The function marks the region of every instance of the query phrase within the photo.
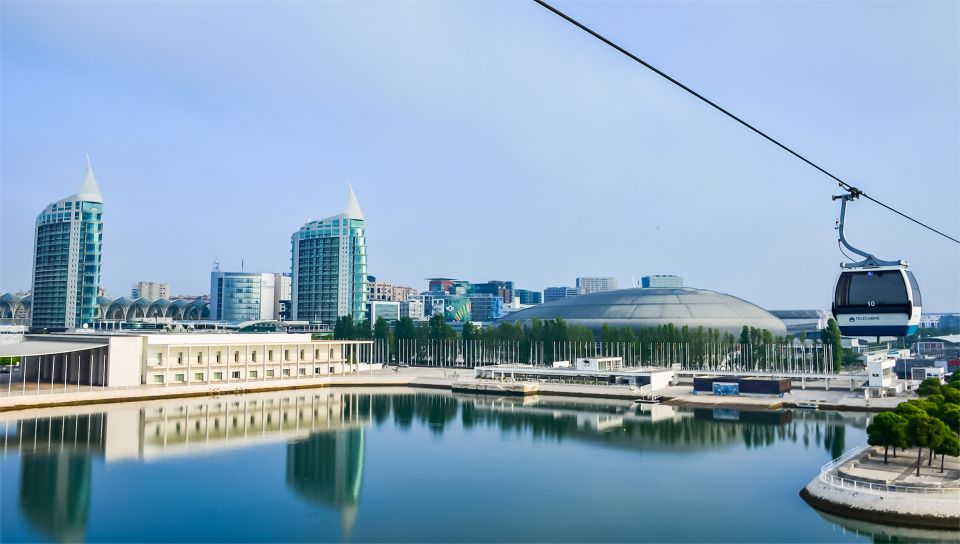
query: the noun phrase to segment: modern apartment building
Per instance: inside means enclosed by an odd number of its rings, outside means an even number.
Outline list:
[[[411,287],[400,286],[385,282],[377,281],[376,276],[367,276],[367,303],[375,301],[402,302],[419,293],[417,290]]]
[[[543,302],[548,303],[557,300],[573,297],[579,295],[579,291],[577,288],[567,287],[549,287],[544,289],[543,294]]]
[[[411,298],[404,301],[400,302],[400,318],[407,317],[415,321],[423,320],[425,316],[424,303],[420,300]]]
[[[401,303],[389,301],[376,301],[372,302],[368,302],[369,312],[369,321],[372,325],[381,317],[392,324],[397,322],[401,316],[400,313]]]
[[[71,328],[93,323],[97,318],[101,259],[103,198],[88,157],[87,170],[79,191],[47,206],[36,219],[32,283],[32,326],[39,328]]]
[[[470,303],[470,319],[474,321],[484,322],[496,320],[502,318],[503,314],[504,303],[502,299],[496,295],[488,293],[478,293],[467,296]]]
[[[308,222],[291,236],[292,283],[291,302],[293,320],[314,321],[333,324],[339,316],[351,315],[357,320],[366,317],[367,287],[365,227],[363,214],[353,190],[349,187],[347,204],[343,213],[321,220]]]
[[[133,285],[131,292],[131,299],[144,298],[152,300],[169,298],[169,283],[150,281],[140,281]]]
[[[601,292],[615,290],[619,287],[616,277],[578,277],[576,280],[576,286],[580,294],[587,294],[595,292]]]

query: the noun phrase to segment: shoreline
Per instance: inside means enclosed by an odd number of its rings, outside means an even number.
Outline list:
[[[366,387],[399,386],[478,394],[511,395],[519,396],[544,395],[627,401],[637,401],[642,395],[626,386],[606,385],[589,385],[537,382],[490,382],[473,379],[473,370],[430,367],[402,368],[400,372],[382,369],[354,374],[305,379],[166,386],[143,386],[113,389],[84,388],[79,390],[56,391],[46,390],[32,393],[0,395],[0,412],[5,412],[45,407],[93,405],[174,398],[232,395],[260,392],[335,387]],[[758,410],[799,409],[799,398],[771,396],[733,396],[693,395],[688,386],[676,385],[659,392],[661,403],[673,406],[701,408],[720,408]],[[885,399],[885,403],[868,403],[862,399],[839,397],[832,401],[820,399],[819,410],[854,412],[879,412],[891,410],[900,399]],[[824,392],[812,391],[803,394],[823,396]]]

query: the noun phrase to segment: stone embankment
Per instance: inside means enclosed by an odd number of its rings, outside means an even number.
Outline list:
[[[801,497],[814,507],[831,514],[874,522],[937,529],[960,530],[960,458],[945,457],[944,472],[940,473],[940,458],[927,467],[927,453],[923,453],[920,476],[916,476],[917,450],[900,451],[896,458],[890,456],[884,465],[882,448],[862,446],[824,466],[819,474],[800,493]]]

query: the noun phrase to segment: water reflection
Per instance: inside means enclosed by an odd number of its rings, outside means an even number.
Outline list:
[[[348,537],[358,515],[363,481],[367,426],[392,425],[404,431],[417,424],[440,436],[453,424],[467,430],[483,428],[529,436],[535,440],[578,441],[638,452],[666,450],[683,453],[741,444],[748,448],[766,448],[782,440],[825,449],[834,457],[846,449],[844,427],[849,421],[837,414],[778,411],[753,412],[724,409],[683,409],[667,406],[538,397],[530,398],[471,396],[404,390],[387,394],[375,391],[326,389],[317,391],[255,394],[220,398],[178,399],[104,407],[36,411],[37,417],[15,419],[16,414],[0,414],[3,452],[19,454],[19,509],[26,523],[48,540],[76,541],[85,539],[90,509],[94,460],[142,462],[203,455],[274,442],[286,442],[285,484],[297,497],[340,514],[342,534]]]

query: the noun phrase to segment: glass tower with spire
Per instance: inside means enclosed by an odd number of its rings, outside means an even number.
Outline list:
[[[293,320],[317,321],[332,325],[339,316],[352,315],[355,321],[364,320],[366,315],[367,282],[364,216],[352,188],[348,186],[348,199],[344,213],[321,220],[308,222],[291,236],[292,249],[291,260],[292,275],[291,312]]]
[[[97,320],[98,306],[97,302],[100,279],[102,232],[102,196],[88,157],[86,174],[79,191],[47,206],[36,219],[32,285],[32,326],[40,328],[75,328]]]

